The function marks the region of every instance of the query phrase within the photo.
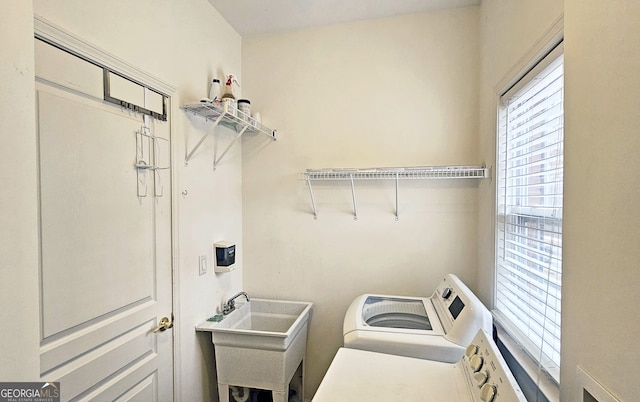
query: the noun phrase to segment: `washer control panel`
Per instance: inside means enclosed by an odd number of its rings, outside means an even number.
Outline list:
[[[435,290],[431,298],[432,303],[437,313],[448,340],[462,347],[468,345],[471,340],[480,328],[490,331],[492,327],[492,317],[490,312],[465,284],[454,274],[447,274],[443,279]]]
[[[491,402],[527,402],[521,390],[494,342],[490,340],[485,331],[480,330],[466,349],[460,364],[469,384],[474,401]]]
[[[437,306],[438,312],[443,322],[449,326],[453,325],[456,320],[469,304],[469,300],[473,293],[456,277],[450,274],[445,276],[436,289],[432,298],[433,303]],[[471,333],[468,338],[474,335]],[[476,329],[473,329],[474,334]]]

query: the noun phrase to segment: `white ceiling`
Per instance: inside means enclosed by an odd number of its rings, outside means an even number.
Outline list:
[[[453,8],[479,5],[482,0],[208,0],[218,11],[242,36],[255,34],[288,31],[360,20],[423,12],[449,8]]]

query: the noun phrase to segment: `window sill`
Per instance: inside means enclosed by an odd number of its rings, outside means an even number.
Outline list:
[[[512,356],[515,361],[521,366],[525,374],[530,380],[541,394],[550,402],[559,402],[560,399],[559,394],[560,394],[559,385],[550,375],[545,372],[539,372],[538,363],[531,358],[528,354],[508,332],[504,328],[500,322],[500,318],[494,313],[494,323],[496,328],[497,336],[500,341]]]

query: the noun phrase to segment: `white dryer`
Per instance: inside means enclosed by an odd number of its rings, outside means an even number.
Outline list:
[[[447,363],[345,348],[339,349],[311,402],[348,402],[357,401],[378,402],[409,401],[438,402],[446,401],[467,402],[527,402],[523,394],[494,343],[482,329],[472,340],[462,357],[457,363]]]
[[[436,288],[431,297],[418,297],[366,294],[355,299],[349,307],[345,316],[343,325],[344,347],[452,363],[460,359],[465,349],[480,328],[490,333],[492,329],[492,315],[483,304],[459,278],[453,274],[447,274]]]

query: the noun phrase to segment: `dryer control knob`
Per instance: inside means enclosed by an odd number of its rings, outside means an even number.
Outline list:
[[[473,372],[477,372],[482,368],[483,364],[483,358],[480,356],[476,354],[470,358],[470,366],[473,371]]]
[[[480,371],[474,374],[474,378],[478,384],[479,387],[481,387],[488,381],[489,375],[489,371],[485,370],[486,371]]]
[[[466,357],[469,358],[470,358],[477,353],[478,349],[478,346],[474,344],[471,344],[466,348],[465,353]]]
[[[480,392],[480,399],[484,402],[493,402],[497,393],[497,388],[493,385],[488,384],[484,384],[481,389]]]
[[[442,293],[442,298],[446,300],[447,299],[451,296],[452,292],[452,289],[449,287],[448,287],[444,289]]]

